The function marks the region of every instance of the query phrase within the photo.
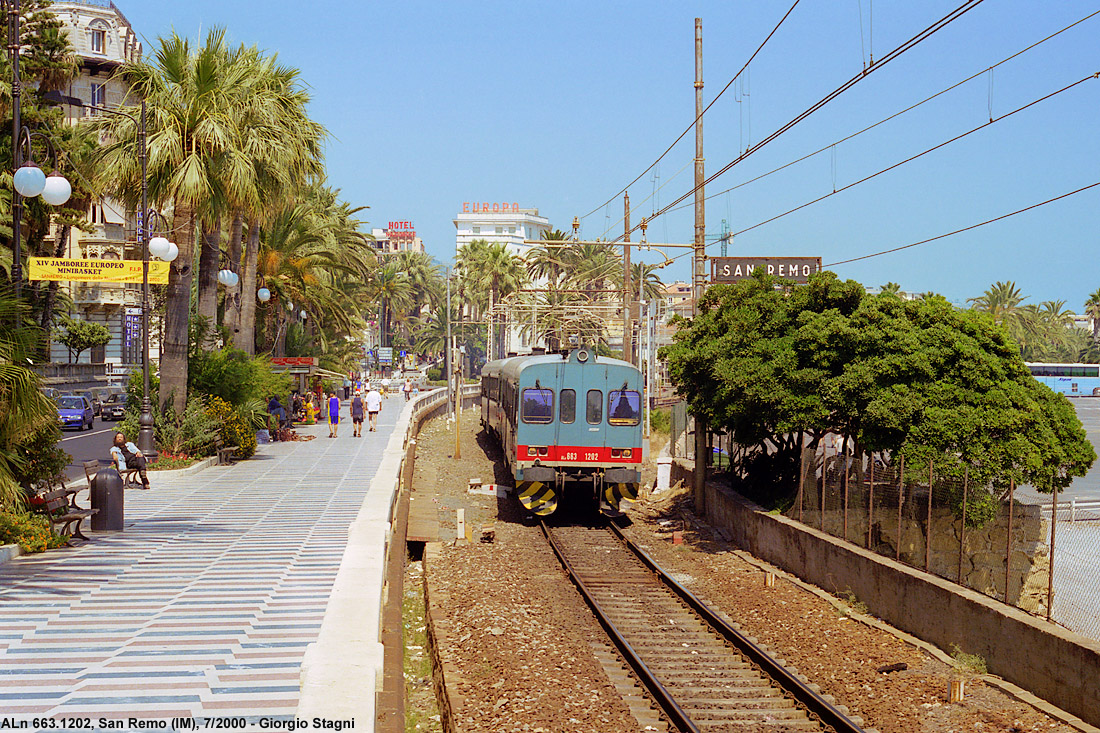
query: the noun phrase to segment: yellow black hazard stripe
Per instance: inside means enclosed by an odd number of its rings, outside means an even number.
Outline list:
[[[639,483],[606,483],[604,489],[604,498],[607,504],[617,511],[621,501],[633,502],[637,500],[639,493]]]
[[[537,481],[521,481],[517,487],[521,504],[528,510],[539,516],[548,516],[556,510],[558,502],[558,498],[552,485]]]

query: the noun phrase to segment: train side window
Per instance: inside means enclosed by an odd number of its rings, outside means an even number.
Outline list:
[[[603,395],[601,390],[590,390],[587,392],[586,409],[586,416],[588,424],[598,424],[602,422],[603,414]]]
[[[522,394],[522,418],[525,423],[550,423],[553,419],[553,409],[554,395],[552,390],[537,388],[525,388]]]
[[[636,425],[640,423],[641,405],[641,396],[638,391],[630,390],[613,390],[609,392],[608,408],[609,423],[613,425]]]
[[[576,392],[572,389],[563,389],[560,393],[560,401],[559,422],[566,424],[570,424],[575,421],[576,407]]]

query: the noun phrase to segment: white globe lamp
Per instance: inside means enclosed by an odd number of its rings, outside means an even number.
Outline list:
[[[26,198],[37,196],[42,193],[46,183],[46,176],[40,168],[29,161],[21,167],[13,176],[13,181],[16,191],[22,196]]]
[[[179,249],[177,245],[173,242],[169,242],[169,249],[166,255],[163,259],[168,262],[174,261],[177,257],[179,253]]]
[[[265,287],[261,287],[257,292],[257,299],[262,302],[268,302],[271,298],[271,294],[270,290]]]
[[[170,250],[171,244],[165,237],[157,236],[149,240],[149,254],[163,260],[165,260]]]
[[[71,196],[72,190],[71,185],[66,178],[56,171],[46,178],[41,194],[44,201],[49,204],[55,206],[59,206],[68,201]]]

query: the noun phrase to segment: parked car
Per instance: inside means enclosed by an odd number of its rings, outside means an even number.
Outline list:
[[[94,426],[94,414],[92,405],[86,396],[78,394],[70,394],[58,397],[57,402],[62,428],[75,427],[79,430],[89,429]]]
[[[99,416],[101,413],[101,399],[94,389],[79,390],[75,394],[85,397],[89,402],[95,416]]]
[[[127,402],[127,396],[123,393],[114,393],[107,396],[106,400],[101,404],[101,418],[105,421],[116,421],[124,419]]]

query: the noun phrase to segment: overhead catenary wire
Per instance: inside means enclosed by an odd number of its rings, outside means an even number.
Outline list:
[[[706,186],[760,149],[774,140],[822,108],[836,98],[885,65],[899,57],[982,3],[985,0],[968,0],[966,2],[924,29],[886,54],[879,62],[860,72],[841,85],[788,122],[751,147],[704,180],[701,186]],[[699,186],[695,186],[650,217],[649,221],[668,212],[694,194]],[[620,236],[611,241],[619,241]]]
[[[901,110],[857,131],[785,164],[731,187],[707,196],[707,200],[733,191],[763,179],[857,137],[946,94],[971,81],[1011,61],[1084,22],[1100,14],[1100,9],[1082,18],[1037,41],[990,66],[983,69]],[[692,202],[669,210],[675,211],[694,206]]]
[[[1100,186],[1100,181],[1094,183],[1029,206],[965,227],[916,242],[857,257],[826,264],[822,268],[828,268],[885,255],[926,244],[969,231],[1018,215]]]
[[[604,203],[579,218],[583,220],[618,198],[662,160],[688,132],[692,130],[698,122],[717,101],[734,83],[775,34],[798,5],[801,0],[795,0],[788,10],[772,30],[765,38],[741,68],[714,98],[687,127],[656,159],[633,180],[613,195]]]
[[[1097,72],[1006,113],[981,124],[960,134],[887,167],[875,172],[838,189],[834,186],[832,191],[767,219],[735,232],[730,236],[738,236],[748,232],[820,202],[834,195],[848,190],[890,171],[894,170],[966,137],[991,126],[1021,112],[1070,90],[1087,81],[1100,78],[1100,72]]]

